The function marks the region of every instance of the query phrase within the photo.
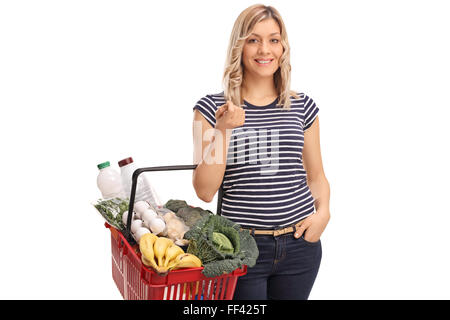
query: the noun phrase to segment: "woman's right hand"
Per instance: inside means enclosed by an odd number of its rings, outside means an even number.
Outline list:
[[[216,120],[216,124],[215,128],[220,130],[233,129],[239,127],[243,125],[245,121],[245,110],[241,107],[236,106],[230,99],[225,104],[219,107],[215,114]]]

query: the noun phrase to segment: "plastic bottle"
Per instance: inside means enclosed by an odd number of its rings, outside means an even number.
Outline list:
[[[115,170],[110,166],[110,162],[108,161],[98,164],[97,166],[100,171],[97,177],[97,185],[101,192],[104,199],[108,199],[117,197],[120,198],[125,198],[125,194],[123,189],[121,175]]]
[[[162,205],[159,198],[154,190],[145,174],[146,173],[141,173],[138,178],[136,191],[135,198],[135,202],[140,201],[147,201],[154,209]],[[131,157],[122,160],[118,162],[118,164],[121,170],[122,184],[124,187],[125,192],[128,198],[129,198],[131,194],[132,180],[132,176],[135,170],[138,168]]]

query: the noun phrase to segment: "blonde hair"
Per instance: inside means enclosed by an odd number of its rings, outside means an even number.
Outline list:
[[[226,100],[230,100],[236,105],[243,105],[243,99],[241,92],[241,88],[243,80],[242,51],[246,40],[257,23],[267,19],[274,19],[280,27],[281,43],[283,47],[283,53],[280,60],[280,66],[274,74],[274,83],[279,98],[277,106],[283,106],[284,109],[289,109],[291,104],[290,97],[300,98],[295,92],[290,90],[290,78],[291,74],[290,55],[290,48],[285,26],[280,14],[274,7],[257,4],[247,8],[239,15],[234,24],[230,38],[229,43],[223,78],[224,95]]]

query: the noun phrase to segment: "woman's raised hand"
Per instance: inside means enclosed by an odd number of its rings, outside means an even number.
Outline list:
[[[215,128],[220,130],[233,129],[239,127],[243,125],[245,121],[245,110],[241,107],[237,106],[229,99],[225,104],[219,107],[215,114],[216,120],[216,124]]]

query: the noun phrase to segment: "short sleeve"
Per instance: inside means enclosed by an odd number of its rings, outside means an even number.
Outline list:
[[[313,123],[316,118],[318,114],[319,109],[316,104],[314,100],[305,94],[304,97],[304,130],[308,129]]]
[[[200,99],[195,105],[193,109],[194,110],[198,110],[204,117],[213,128],[215,127],[216,120],[215,118],[215,114],[217,110],[217,107],[214,101],[210,95],[206,95],[206,96]]]

